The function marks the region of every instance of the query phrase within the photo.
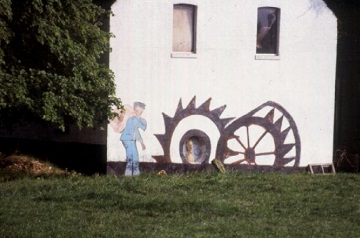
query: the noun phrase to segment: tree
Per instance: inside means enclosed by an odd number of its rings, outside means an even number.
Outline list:
[[[10,126],[19,122],[46,122],[55,125],[64,131],[66,125],[75,124],[78,128],[87,127],[95,127],[106,121],[112,115],[111,108],[114,104],[121,108],[121,101],[114,96],[115,92],[114,76],[111,70],[104,64],[99,64],[99,57],[110,50],[109,41],[112,34],[106,31],[101,30],[101,26],[103,17],[108,17],[111,12],[100,7],[89,0],[0,0],[0,124]]]
[[[338,21],[338,35],[337,58],[337,82],[335,126],[335,149],[346,148],[351,153],[356,154],[360,153],[360,96],[360,83],[359,79],[360,71],[360,36],[359,32],[360,26],[360,1],[356,0],[324,0],[328,6],[334,13],[337,17]]]

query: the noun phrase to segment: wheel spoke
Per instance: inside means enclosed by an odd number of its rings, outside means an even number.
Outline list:
[[[236,139],[241,146],[242,146],[245,151],[246,149],[246,148],[242,142],[241,141],[239,137],[237,135]]]
[[[243,158],[245,159],[238,160],[231,163],[231,164],[236,165],[241,163],[245,161],[247,159]]]
[[[268,132],[267,129],[258,139],[254,145],[253,148],[255,149],[258,144],[264,137]]]
[[[276,153],[274,152],[264,152],[262,153],[258,153],[254,155],[257,156],[261,156],[268,155],[272,155]]]
[[[247,127],[247,143],[248,149],[250,147],[250,143],[249,132],[249,128],[247,125],[246,129]]]

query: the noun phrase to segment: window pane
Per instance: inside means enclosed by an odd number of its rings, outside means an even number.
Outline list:
[[[279,9],[270,7],[261,7],[263,8],[258,8],[257,35],[256,49],[256,53],[277,54],[278,46],[278,37],[279,15]]]
[[[179,4],[174,6],[173,19],[173,52],[194,52],[195,48],[194,46],[195,44],[194,24],[195,22],[195,7],[190,5]]]

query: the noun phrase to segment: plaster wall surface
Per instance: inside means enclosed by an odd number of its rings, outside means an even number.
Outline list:
[[[220,118],[240,117],[268,101],[273,101],[285,108],[295,122],[301,141],[301,151],[300,166],[305,166],[310,163],[331,163],[333,150],[336,54],[337,34],[337,19],[321,0],[229,0],[225,1],[215,0],[204,1],[196,0],[172,1],[158,0],[117,0],[112,7],[114,15],[110,21],[110,30],[115,36],[111,41],[110,68],[114,71],[117,88],[116,94],[121,98],[124,104],[131,104],[135,101],[145,102],[146,106],[143,116],[148,122],[147,130],[140,132],[148,149],[142,152],[139,145],[140,161],[156,162],[152,156],[165,154],[155,134],[165,134],[164,114],[174,118],[180,98],[184,109],[196,95],[196,108],[211,97],[210,110],[227,105]],[[173,6],[176,2],[197,5],[196,54],[192,57],[172,57],[172,20]],[[278,7],[281,11],[279,45],[279,57],[271,59],[256,59],[257,9],[264,6]],[[200,115],[184,118],[174,130],[170,145],[171,161],[175,163],[182,163],[179,154],[179,142],[186,131],[193,129],[199,129],[207,134],[211,141],[211,159],[215,158],[215,150],[220,134],[210,119]],[[108,161],[125,161],[125,151],[119,139],[120,135],[108,127],[107,146]],[[275,110],[274,120],[278,119],[282,114]]]

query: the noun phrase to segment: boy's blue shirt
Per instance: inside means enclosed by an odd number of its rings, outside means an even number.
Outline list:
[[[126,125],[120,137],[120,140],[123,141],[137,141],[142,142],[142,138],[139,132],[138,128],[140,128],[145,131],[147,126],[147,123],[145,119],[136,117],[135,115],[127,120]]]

